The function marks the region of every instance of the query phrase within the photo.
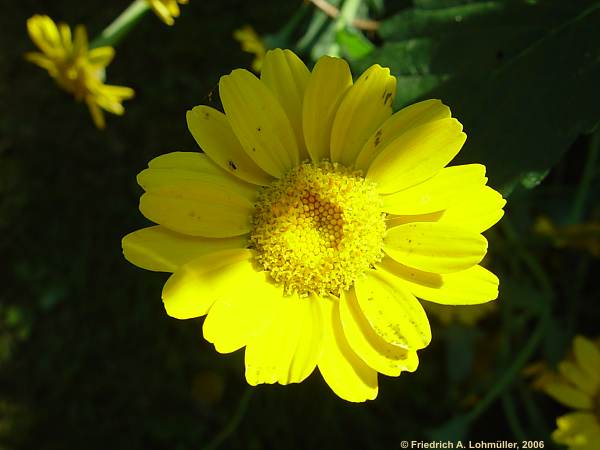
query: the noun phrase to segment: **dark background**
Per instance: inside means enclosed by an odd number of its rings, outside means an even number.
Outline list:
[[[86,109],[56,87],[44,71],[23,60],[24,52],[35,50],[24,28],[28,16],[45,13],[57,21],[86,24],[91,38],[127,7],[127,1],[69,0],[3,2],[0,17],[0,381],[0,449],[197,449],[221,447],[235,449],[397,449],[403,439],[427,439],[430,431],[477,404],[535,327],[530,315],[514,313],[520,328],[507,328],[498,314],[484,320],[477,329],[434,325],[433,345],[421,352],[418,372],[393,379],[381,376],[379,399],[365,404],[350,404],[334,396],[317,372],[301,385],[246,387],[243,372],[243,353],[221,356],[201,338],[201,320],[179,321],[166,316],[159,296],[167,275],[142,271],[123,260],[119,241],[126,234],[149,224],[136,209],[141,191],[134,178],[154,156],[172,151],[198,148],[186,127],[185,110],[208,102],[221,76],[235,68],[249,66],[252,56],[241,52],[231,33],[248,23],[261,33],[275,32],[298,9],[298,1],[191,0],[171,28],[149,13],[118,47],[116,58],[108,70],[108,83],[134,87],[137,97],[125,103],[124,117],[107,116],[107,130],[96,131]],[[553,318],[563,315],[570,294],[577,297],[578,332],[591,336],[598,333],[598,290],[589,279],[597,264],[579,251],[558,250],[536,241],[534,250],[558,286]],[[507,208],[517,220],[517,237],[529,241],[533,219],[539,213],[568,205],[583,168],[589,140],[582,136],[534,194],[517,192]],[[477,419],[467,435],[474,440],[515,439],[502,402],[496,402]],[[565,410],[547,398],[530,390],[519,376],[512,394],[533,399],[540,416],[536,427],[524,427],[528,439],[547,439],[556,416]],[[491,235],[491,264],[504,282],[510,275],[511,255],[522,242],[509,240],[501,231]],[[561,334],[560,322],[531,359],[547,358],[547,353],[562,356],[574,330]],[[515,298],[533,298],[539,293],[523,294],[523,281],[513,276]],[[469,368],[460,376],[450,373],[462,356]],[[499,360],[496,355],[511,341],[513,350]],[[572,292],[574,276],[581,276],[576,294]],[[460,341],[468,342],[468,349],[461,351]]]

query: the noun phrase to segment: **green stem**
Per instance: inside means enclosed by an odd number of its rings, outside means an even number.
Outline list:
[[[93,48],[105,46],[116,46],[129,32],[139,21],[149,9],[150,7],[147,0],[134,0],[111,24],[102,31],[100,35],[93,40],[90,45],[90,48]]]
[[[600,154],[600,126],[591,136],[589,144],[589,150],[588,155],[581,180],[575,197],[569,218],[569,223],[578,223],[582,221],[583,217],[583,212],[591,185],[596,172],[598,169],[597,164]]]
[[[500,223],[500,224],[508,239],[514,249],[527,267],[528,268],[543,292],[545,294],[550,298],[554,298],[554,290],[550,278],[534,256],[523,246],[519,242],[519,237],[514,227],[508,217],[506,215]]]
[[[519,353],[513,363],[502,375],[487,393],[485,397],[477,404],[477,406],[466,415],[467,421],[472,421],[486,411],[491,404],[505,391],[522,368],[527,362],[539,344],[544,334],[548,319],[548,312],[546,309],[540,319],[533,333],[525,345]]]
[[[224,427],[207,445],[203,447],[203,450],[215,450],[220,446],[235,432],[247,410],[253,391],[251,388],[247,388],[243,395],[235,412],[229,421]]]
[[[545,420],[535,402],[528,387],[526,387],[522,381],[520,381],[518,387],[519,394],[531,423],[543,436],[546,440],[548,437],[550,432],[545,422]]]
[[[511,396],[509,392],[505,392],[502,396],[502,403],[503,409],[509,425],[514,436],[517,440],[522,441],[526,439],[526,435],[519,421],[515,406]]]

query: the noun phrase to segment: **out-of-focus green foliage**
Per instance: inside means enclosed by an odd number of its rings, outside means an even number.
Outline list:
[[[557,0],[536,2],[516,1],[491,1],[471,2],[423,0],[381,23],[380,32],[384,45],[355,65],[361,69],[375,62],[390,67],[398,79],[397,108],[425,98],[439,98],[450,105],[463,124],[469,139],[459,158],[460,162],[485,161],[492,184],[509,192],[519,180],[527,187],[535,186],[581,133],[590,132],[600,116],[600,103],[590,98],[596,91],[600,74],[600,6],[598,2],[582,0],[566,2]]]

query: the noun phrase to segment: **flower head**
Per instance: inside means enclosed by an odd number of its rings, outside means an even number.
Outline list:
[[[27,20],[27,26],[29,35],[41,52],[30,52],[25,55],[27,60],[45,69],[61,88],[74,95],[78,101],[83,101],[87,104],[95,124],[99,128],[104,128],[105,122],[102,110],[119,115],[125,113],[121,102],[134,96],[134,91],[130,88],[121,86],[107,85],[103,83],[106,68],[114,58],[114,49],[110,47],[88,48],[87,32],[82,25],[76,26],[73,38],[69,25],[63,23],[57,24],[48,16],[36,15]]]
[[[255,56],[252,62],[252,70],[257,73],[260,73],[265,55],[267,50],[263,41],[251,26],[247,25],[234,31],[233,36],[241,45],[242,50]]]
[[[553,432],[552,437],[557,443],[562,444],[573,450],[595,450],[600,440],[600,345],[581,336],[576,336],[573,341],[573,349],[571,354],[558,365],[558,373],[544,371],[537,379],[536,386],[544,391],[550,396],[562,404],[576,410],[557,418],[557,429]]]
[[[188,128],[204,152],[176,152],[154,158],[137,179],[146,192],[140,199],[140,211],[158,225],[128,234],[123,240],[124,256],[135,265],[150,270],[173,272],[162,292],[167,314],[182,319],[208,315],[203,326],[204,337],[223,354],[245,347],[246,380],[252,385],[263,383],[297,383],[309,376],[316,366],[337,395],[352,402],[376,398],[378,372],[392,376],[418,368],[417,351],[429,345],[431,334],[426,314],[416,297],[443,304],[478,304],[497,298],[498,278],[479,265],[488,247],[481,233],[501,218],[504,199],[486,185],[485,168],[476,164],[444,168],[460,149],[466,139],[460,124],[439,100],[427,100],[391,114],[396,84],[388,69],[373,65],[354,82],[345,60],[323,56],[311,72],[293,52],[279,49],[267,52],[260,79],[243,69],[222,77],[219,86],[224,113],[204,105],[187,112]]]
[[[170,26],[174,24],[174,19],[180,16],[180,11],[179,4],[187,4],[189,0],[147,0],[150,6],[157,16],[166,24]]]

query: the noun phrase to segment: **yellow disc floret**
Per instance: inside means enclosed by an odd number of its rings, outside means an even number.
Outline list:
[[[325,161],[317,165],[305,163],[293,169],[285,176],[264,189],[258,198],[250,240],[257,253],[258,262],[262,264],[276,282],[282,284],[287,294],[296,293],[302,296],[311,294],[339,296],[340,292],[347,289],[365,272],[383,257],[382,247],[385,224],[381,200],[373,183],[363,178],[360,172],[353,171],[341,165]]]

